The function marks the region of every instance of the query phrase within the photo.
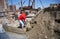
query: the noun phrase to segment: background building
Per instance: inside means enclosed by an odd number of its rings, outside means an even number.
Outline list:
[[[7,10],[7,5],[8,7],[7,0],[0,0],[0,12],[2,12],[6,10]]]
[[[6,2],[9,0],[0,0],[0,17],[3,16],[4,16],[4,14],[7,10],[8,3]]]

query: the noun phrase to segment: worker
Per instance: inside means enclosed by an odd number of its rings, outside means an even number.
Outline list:
[[[23,11],[22,10],[19,16],[18,15],[18,20],[20,24],[21,25],[17,28],[23,28],[25,24],[26,16],[25,12]]]

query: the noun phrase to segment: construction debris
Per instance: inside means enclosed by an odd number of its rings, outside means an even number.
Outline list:
[[[33,29],[26,33],[28,37],[28,39],[51,39],[55,38],[54,35],[53,26],[54,28],[54,20],[52,19],[51,18],[49,14],[49,12],[42,13],[44,12],[42,11],[43,12],[38,12],[40,13],[36,16],[38,17],[35,17],[33,21],[36,21],[38,23],[33,25],[35,27]]]

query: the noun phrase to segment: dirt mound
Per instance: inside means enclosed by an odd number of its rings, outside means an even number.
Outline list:
[[[28,39],[56,39],[54,37],[54,33],[53,28],[54,30],[53,26],[54,28],[54,21],[50,16],[49,12],[42,13],[44,12],[42,11],[41,10],[37,16],[36,14],[36,16],[33,21],[32,19],[33,23],[35,20],[36,23],[31,25],[31,26],[35,27],[26,33],[26,34],[28,37]]]

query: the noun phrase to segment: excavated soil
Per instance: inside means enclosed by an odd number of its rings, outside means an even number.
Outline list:
[[[25,34],[28,36],[28,39],[55,39],[54,29],[53,31],[55,23],[53,19],[51,17],[49,13],[50,12],[47,12],[43,13],[43,11],[39,11],[37,15],[36,14],[36,18],[35,16],[31,23],[31,26],[33,26],[33,29],[32,29]]]

